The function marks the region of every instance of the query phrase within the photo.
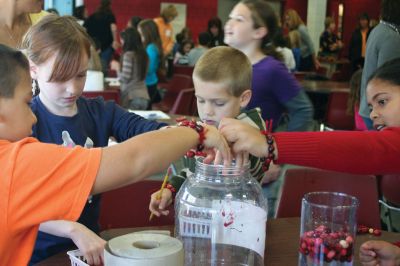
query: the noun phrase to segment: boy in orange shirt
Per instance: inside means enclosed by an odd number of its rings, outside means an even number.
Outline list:
[[[35,139],[27,137],[31,134],[32,125],[37,121],[29,106],[32,96],[29,63],[22,53],[0,44],[0,164],[2,171],[0,182],[0,210],[3,214],[0,219],[0,265],[26,265],[31,255],[39,224],[45,221],[61,219],[68,220],[77,220],[89,195],[99,193],[133,183],[145,177],[163,170],[172,162],[176,160],[190,148],[197,147],[199,140],[199,133],[192,129],[183,127],[171,128],[144,134],[113,146],[102,149],[97,148],[85,149],[81,147],[67,148],[56,145],[40,143]],[[228,144],[215,128],[204,125],[204,145],[208,148],[215,147],[222,151],[226,159],[230,158]]]

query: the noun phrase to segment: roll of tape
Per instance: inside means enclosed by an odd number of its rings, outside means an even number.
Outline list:
[[[184,252],[182,243],[178,239],[162,234],[140,233],[133,233],[111,239],[106,246],[104,256],[106,266],[162,266],[184,266]]]

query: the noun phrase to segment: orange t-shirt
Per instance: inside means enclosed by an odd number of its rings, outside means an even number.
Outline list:
[[[365,30],[361,30],[362,40],[362,49],[361,53],[362,57],[366,58],[365,57],[366,50],[367,40],[367,34],[368,30],[367,29]]]
[[[1,174],[0,193],[1,197],[0,204],[0,265],[27,265],[32,253],[33,246],[36,239],[39,224],[49,220],[77,220],[83,209],[95,180],[101,159],[101,149],[85,149],[81,147],[67,148],[58,145],[41,143],[33,138],[26,138],[20,141],[12,143],[4,140],[0,140],[0,160]]]
[[[173,29],[171,24],[169,23],[167,24],[162,17],[159,17],[154,19],[154,21],[157,25],[161,40],[164,56],[168,55],[172,50],[174,44],[173,33]]]

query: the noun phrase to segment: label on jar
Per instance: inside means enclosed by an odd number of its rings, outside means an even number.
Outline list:
[[[267,213],[265,210],[250,203],[225,200],[214,200],[212,203],[212,210],[218,210],[217,215],[213,215],[211,223],[212,223],[211,229],[212,238],[213,242],[217,243],[234,245],[244,247],[255,251],[262,257],[264,257],[266,230]]]

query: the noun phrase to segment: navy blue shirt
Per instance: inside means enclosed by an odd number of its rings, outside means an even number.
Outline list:
[[[31,107],[37,118],[38,122],[33,128],[33,136],[42,142],[59,144],[63,144],[62,131],[67,131],[73,141],[77,145],[84,146],[89,137],[93,143],[93,147],[104,147],[108,145],[109,137],[114,137],[119,143],[139,134],[158,129],[166,124],[148,120],[138,115],[128,112],[113,101],[105,101],[100,97],[93,99],[89,99],[81,97],[77,100],[78,113],[71,117],[67,117],[55,115],[49,112],[40,100],[39,97],[35,97],[32,101]],[[39,231],[30,264],[31,265],[51,256],[67,249],[75,248],[73,242],[68,238],[59,237]],[[96,233],[100,230],[98,222],[100,209],[100,195],[96,195],[89,198],[87,203],[78,221]]]

